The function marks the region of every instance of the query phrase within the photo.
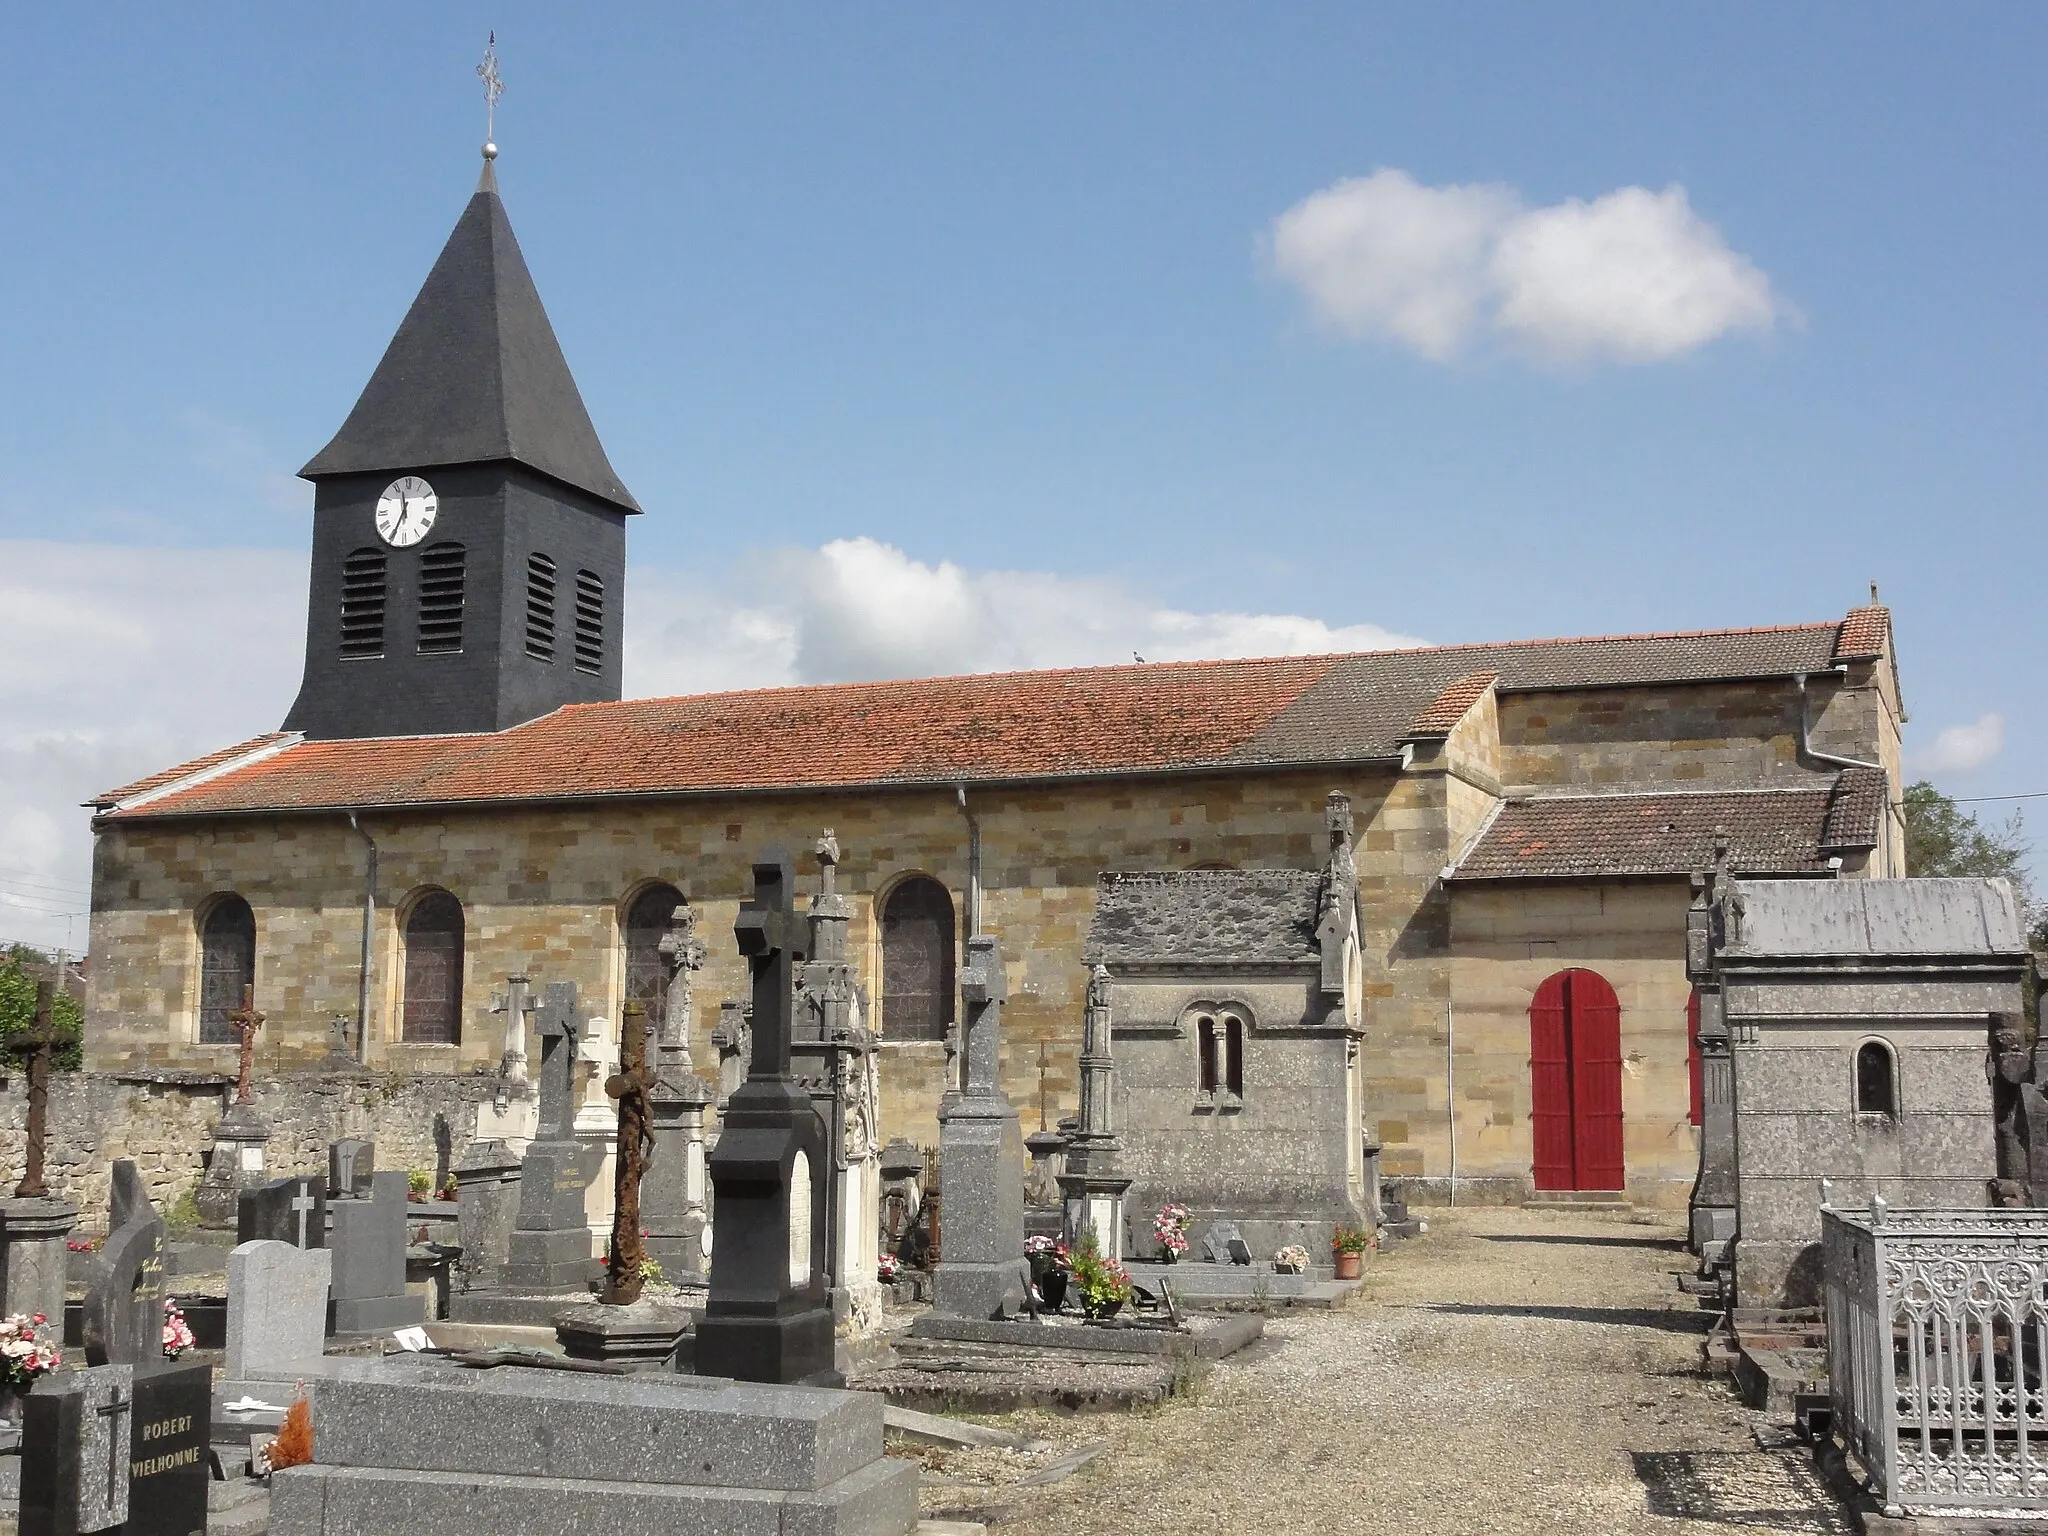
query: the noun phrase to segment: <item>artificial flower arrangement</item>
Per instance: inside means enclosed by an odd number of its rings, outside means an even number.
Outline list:
[[[1162,1207],[1154,1218],[1153,1233],[1161,1247],[1163,1263],[1175,1263],[1189,1248],[1187,1232],[1191,1214],[1187,1206],[1170,1202]]]
[[[165,1358],[176,1359],[193,1346],[195,1338],[184,1314],[173,1299],[165,1298],[161,1343],[162,1354]]]
[[[1273,1262],[1277,1272],[1298,1274],[1307,1273],[1312,1263],[1306,1247],[1296,1244],[1282,1247],[1275,1253]]]
[[[895,1255],[886,1252],[879,1255],[877,1261],[877,1270],[878,1278],[883,1284],[895,1283],[900,1271],[900,1264]]]
[[[1084,1312],[1091,1317],[1110,1317],[1129,1302],[1133,1293],[1132,1282],[1122,1266],[1103,1257],[1093,1227],[1087,1227],[1068,1257],[1074,1283],[1079,1291]]]
[[[56,1368],[62,1361],[61,1349],[44,1334],[58,1331],[49,1325],[45,1314],[12,1314],[0,1320],[0,1362],[4,1362],[4,1379],[7,1386],[25,1392],[38,1377]]]

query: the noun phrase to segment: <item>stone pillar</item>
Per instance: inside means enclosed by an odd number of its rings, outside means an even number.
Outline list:
[[[1093,1228],[1102,1257],[1114,1262],[1123,1261],[1123,1198],[1132,1180],[1122,1169],[1121,1144],[1113,1124],[1113,1069],[1110,981],[1106,967],[1094,966],[1088,989],[1081,1059],[1080,1104],[1074,1135],[1069,1138],[1064,1169],[1058,1180],[1062,1194],[1064,1240],[1071,1249],[1080,1242],[1084,1229]]]
[[[996,939],[984,934],[969,938],[967,963],[959,978],[966,1020],[964,1029],[965,1085],[959,1096],[941,1110],[942,1241],[934,1283],[934,1309],[940,1314],[981,1319],[1009,1318],[1023,1309],[1029,1292],[1028,1266],[1023,1254],[1023,1141],[1018,1114],[1000,1087],[1000,1009],[1006,994],[1006,977]]]
[[[1733,1061],[1720,983],[1711,963],[1718,906],[1713,888],[1721,882],[1729,848],[1726,834],[1716,833],[1714,876],[1694,875],[1692,903],[1687,918],[1687,967],[1696,990],[1702,1097],[1698,1172],[1690,1200],[1690,1246],[1700,1259],[1700,1274],[1707,1277],[1725,1267],[1736,1226],[1737,1189]]]
[[[659,947],[671,970],[655,1051],[654,1076],[649,1095],[653,1149],[641,1190],[641,1211],[648,1255],[661,1265],[667,1280],[676,1285],[705,1284],[709,1273],[705,1114],[715,1096],[694,1069],[689,1040],[693,1019],[693,977],[706,959],[706,945],[695,933],[695,913],[686,905],[679,905]]]
[[[849,904],[836,890],[837,842],[829,828],[816,843],[821,888],[809,908],[810,957],[801,969],[792,1043],[792,1072],[809,1093],[824,1124],[833,1168],[828,1193],[824,1265],[834,1317],[839,1369],[848,1368],[847,1345],[877,1331],[883,1318],[877,1266],[880,1194],[876,1041],[864,1028],[854,968],[848,959]]]
[[[265,1150],[270,1134],[251,1102],[235,1102],[225,1111],[214,1130],[212,1152],[195,1201],[203,1227],[232,1229],[237,1225],[240,1193],[265,1182]]]
[[[461,1291],[496,1289],[508,1257],[522,1174],[521,1159],[501,1140],[474,1140],[453,1171],[458,1190],[458,1240],[464,1252],[456,1264],[455,1281]]]
[[[0,1200],[0,1316],[42,1314],[62,1328],[67,1281],[67,1238],[77,1225],[79,1207],[74,1203],[53,1198],[15,1198]]]

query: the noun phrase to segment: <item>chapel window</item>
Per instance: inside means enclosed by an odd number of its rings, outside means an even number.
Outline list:
[[[551,558],[541,552],[528,555],[525,636],[525,654],[544,663],[551,663],[555,656],[555,602],[556,568]]]
[[[895,885],[884,902],[881,917],[883,991],[882,1030],[892,1039],[943,1039],[954,1015],[955,928],[952,898],[944,886],[927,876],[914,876]]]
[[[628,908],[625,921],[626,999],[645,1003],[650,1025],[663,1018],[666,1000],[669,966],[659,947],[677,910],[686,903],[682,893],[671,885],[658,883],[641,890]]]
[[[596,673],[602,670],[604,656],[604,584],[602,578],[588,570],[579,570],[576,577],[574,663],[579,672]]]
[[[1222,1011],[1216,1014],[1202,1013],[1193,1021],[1197,1048],[1198,1087],[1197,1104],[1199,1108],[1220,1107],[1231,1109],[1241,1106],[1244,1091],[1245,1021],[1234,1012]]]
[[[459,1044],[464,952],[464,914],[457,899],[445,891],[430,891],[413,905],[404,926],[403,1016],[402,1037],[406,1043]]]
[[[254,980],[255,920],[248,901],[231,892],[216,899],[206,910],[201,921],[201,969],[199,1023],[199,1039],[202,1044],[238,1044],[240,1035],[228,1018],[240,1008]]]
[[[421,653],[461,651],[465,596],[465,548],[460,543],[444,542],[430,546],[421,554],[418,647]]]
[[[1897,1116],[1895,1060],[1891,1048],[1880,1039],[1863,1042],[1857,1051],[1855,1061],[1856,1108],[1859,1112]]]
[[[344,659],[377,657],[383,655],[387,580],[387,558],[383,551],[372,547],[353,551],[344,559],[340,621],[340,654]]]

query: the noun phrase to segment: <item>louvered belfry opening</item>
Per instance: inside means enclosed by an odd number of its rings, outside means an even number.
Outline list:
[[[527,567],[525,655],[550,664],[555,657],[556,568],[553,560],[545,554],[533,553],[528,556]]]
[[[383,551],[372,547],[353,551],[344,560],[340,625],[340,655],[345,658],[377,657],[383,655],[387,588],[387,559]]]
[[[247,901],[237,894],[222,895],[207,910],[200,925],[202,954],[199,1008],[199,1037],[201,1044],[231,1044],[239,1042],[239,1033],[227,1018],[242,1006],[246,989],[254,983],[255,927],[253,912]]]
[[[444,542],[429,546],[421,555],[418,650],[423,653],[461,651],[465,597],[465,549],[460,543]]]
[[[408,1043],[459,1044],[464,952],[464,916],[460,903],[446,891],[433,891],[420,898],[407,918],[404,933],[405,942],[402,1039]]]
[[[580,672],[597,673],[602,670],[604,655],[604,584],[602,578],[588,570],[579,570],[576,577],[575,666]]]

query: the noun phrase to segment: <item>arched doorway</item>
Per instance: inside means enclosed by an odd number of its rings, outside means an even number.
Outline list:
[[[1625,1187],[1623,1160],[1619,1004],[1613,988],[1592,970],[1572,969],[1552,975],[1539,986],[1530,1007],[1534,1185],[1539,1190],[1617,1191]]]

